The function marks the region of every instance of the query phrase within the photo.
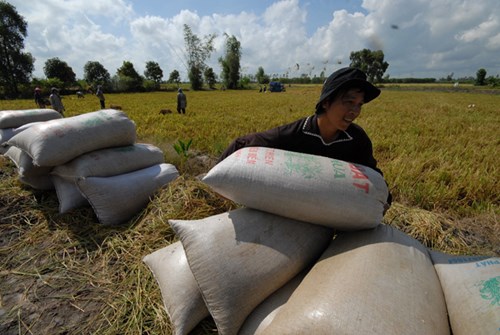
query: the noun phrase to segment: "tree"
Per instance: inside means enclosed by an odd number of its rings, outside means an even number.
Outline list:
[[[170,74],[168,81],[170,83],[176,83],[178,87],[180,83],[180,75],[178,71],[177,70],[173,70]]]
[[[216,80],[216,76],[212,68],[209,67],[205,69],[204,74],[205,80],[210,88],[213,89],[215,88]]]
[[[132,63],[128,61],[124,61],[121,67],[117,69],[117,79],[119,83],[120,90],[129,91],[138,91],[142,90],[143,79],[135,69]]]
[[[222,68],[222,79],[225,86],[229,89],[234,89],[238,88],[240,77],[240,69],[241,49],[241,45],[234,35],[230,36],[225,33],[226,39],[225,52],[225,56],[219,58],[219,62]]]
[[[158,63],[157,63],[153,61],[148,61],[146,64],[146,68],[144,72],[144,75],[146,79],[154,81],[159,87],[159,85],[163,77],[163,72]]]
[[[476,72],[476,79],[475,84],[479,86],[483,86],[486,85],[486,80],[485,80],[487,72],[483,67]]]
[[[106,88],[109,88],[109,86],[111,79],[109,72],[105,69],[103,65],[97,61],[88,61],[84,66],[84,78],[87,83],[95,88],[97,85],[101,85]]]
[[[76,76],[74,72],[71,67],[70,68],[66,62],[60,60],[60,59],[56,57],[46,60],[44,68],[44,72],[47,78],[57,78],[62,81],[66,85],[70,85],[76,81]]]
[[[204,36],[204,42],[202,42],[198,36],[193,33],[190,27],[186,24],[184,24],[184,37],[186,48],[186,55],[188,67],[188,76],[193,90],[198,90],[202,88],[203,82],[202,74],[206,68],[206,61],[215,49],[213,46],[213,42],[216,36],[215,34],[211,34]]]
[[[0,86],[1,90],[0,94],[4,94],[6,97],[13,98],[17,97],[19,94],[18,84],[29,84],[34,67],[34,57],[29,53],[23,53],[22,50],[24,47],[24,39],[27,35],[27,23],[22,16],[19,15],[15,7],[5,1],[0,1]]]
[[[194,90],[199,90],[202,88],[203,84],[202,72],[200,67],[194,65],[190,67],[190,69],[188,75],[189,80],[191,84],[191,88]]]
[[[500,79],[498,75],[495,76],[497,77],[491,76],[490,76],[486,79],[486,83],[492,87],[495,87],[500,86]]]
[[[364,49],[360,51],[351,52],[350,57],[351,62],[349,66],[358,68],[366,73],[368,81],[375,83],[382,81],[383,76],[389,65],[388,63],[384,61],[384,54],[382,50],[372,51],[368,49]]]
[[[261,84],[268,84],[270,80],[268,75],[265,74],[263,67],[260,66],[255,76],[258,83]]]

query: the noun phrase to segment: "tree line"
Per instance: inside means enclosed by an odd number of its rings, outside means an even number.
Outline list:
[[[35,59],[29,52],[23,52],[28,24],[12,5],[3,0],[0,1],[0,98],[13,98],[30,96],[35,86],[48,90],[52,87],[60,88],[62,92],[74,90],[94,91],[99,84],[108,92],[135,92],[159,90],[164,83],[180,86],[181,81],[180,72],[176,69],[169,74],[168,80],[163,80],[164,74],[159,64],[154,61],[147,61],[143,75],[138,73],[131,61],[125,61],[112,77],[109,72],[99,61],[93,60],[86,63],[83,70],[84,74],[83,79],[77,79],[73,70],[65,61],[55,57],[47,60],[43,68],[46,79],[32,78]],[[225,51],[218,61],[222,70],[219,78],[211,67],[206,64],[214,50],[215,33],[200,37],[194,33],[190,27],[184,24],[185,60],[183,64],[186,68],[191,89],[198,90],[205,88],[215,89],[217,82],[222,88],[233,89],[247,88],[253,82],[264,85],[274,81],[279,81],[284,84],[299,83],[321,84],[326,78],[325,67],[319,76],[312,75],[312,70],[295,77],[290,77],[288,71],[284,74],[266,74],[263,67],[259,67],[255,75],[241,75],[241,44],[234,35],[225,34]],[[436,82],[434,78],[420,78],[392,79],[384,75],[389,65],[384,59],[383,50],[364,49],[351,52],[349,66],[358,67],[366,73],[369,81],[374,83],[393,82]],[[475,81],[476,85],[500,85],[499,79],[492,77],[486,78],[486,69],[479,69]],[[451,82],[453,74],[446,79]],[[297,73],[300,66],[296,64]]]

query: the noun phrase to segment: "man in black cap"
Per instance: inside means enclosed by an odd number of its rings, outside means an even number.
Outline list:
[[[373,155],[372,142],[364,130],[358,125],[352,122],[359,116],[363,104],[367,103],[379,96],[380,90],[366,80],[366,74],[359,69],[348,67],[336,71],[328,77],[323,86],[320,97],[316,105],[315,114],[285,125],[262,132],[245,135],[234,140],[222,154],[219,160],[220,161],[239,149],[245,147],[267,147],[322,156],[367,166],[382,174]],[[393,199],[389,195],[388,203]]]

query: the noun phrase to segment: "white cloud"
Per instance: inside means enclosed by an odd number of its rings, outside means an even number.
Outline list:
[[[482,22],[478,25],[461,33],[456,35],[456,38],[461,41],[468,42],[472,42],[483,39],[488,38],[493,34],[499,31],[500,29],[498,18],[492,15],[486,20],[487,21]]]
[[[300,0],[278,0],[260,12],[240,12],[228,14],[213,13],[209,15],[200,15],[191,9],[169,14],[159,11],[149,15],[136,12],[130,0],[113,0],[97,2],[82,0],[46,0],[42,2],[10,0],[28,23],[28,37],[25,41],[26,50],[36,56],[35,75],[43,77],[43,67],[46,60],[55,57],[67,62],[79,77],[83,77],[83,65],[90,60],[102,62],[112,76],[125,60],[132,62],[139,73],[143,72],[146,61],[152,60],[159,63],[167,80],[169,72],[177,68],[185,80],[183,24],[188,24],[200,38],[208,34],[218,34],[215,43],[216,50],[209,62],[217,74],[221,70],[217,60],[224,50],[225,33],[235,36],[242,45],[242,72],[254,74],[261,65],[266,72],[283,74],[288,71],[292,76],[310,72],[317,75],[324,69],[328,73],[339,67],[348,65],[350,52],[365,48],[382,49],[390,65],[387,72],[393,77],[440,77],[452,72],[457,76],[474,75],[479,68],[486,68],[489,74],[499,73],[498,52],[500,48],[500,2],[496,0],[364,0],[358,12],[332,9],[330,22],[316,28],[315,32],[308,36],[308,25],[315,20],[314,4]],[[296,71],[297,62],[301,68]]]
[[[489,38],[487,43],[486,45],[490,50],[499,52],[498,51],[500,50],[500,33],[497,34]]]

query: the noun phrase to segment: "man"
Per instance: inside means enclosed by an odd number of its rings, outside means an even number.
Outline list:
[[[179,114],[185,114],[187,105],[187,98],[185,94],[183,92],[181,88],[178,89],[177,100],[177,110]]]
[[[53,109],[57,111],[62,115],[65,110],[64,106],[61,100],[61,98],[57,89],[58,88],[53,87],[52,89],[51,87],[51,95],[49,96],[49,100]]]
[[[101,109],[105,109],[105,97],[103,93],[102,86],[100,85],[98,85],[97,88],[96,96],[99,98],[100,104]]]
[[[46,108],[45,103],[42,96],[41,89],[38,87],[36,87],[34,93],[34,100],[36,104],[39,108]]]
[[[382,174],[373,155],[372,142],[362,127],[353,122],[360,115],[362,106],[376,98],[380,95],[380,90],[366,80],[366,74],[357,68],[341,68],[329,76],[323,86],[320,97],[316,105],[315,114],[281,126],[262,132],[249,134],[235,139],[222,154],[219,160],[220,161],[239,149],[245,147],[267,147],[327,157],[340,160],[363,165],[371,168]],[[388,204],[393,199],[389,193]]]

